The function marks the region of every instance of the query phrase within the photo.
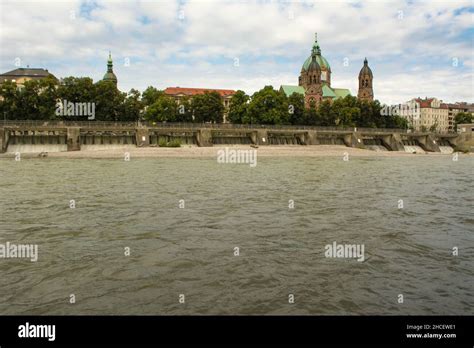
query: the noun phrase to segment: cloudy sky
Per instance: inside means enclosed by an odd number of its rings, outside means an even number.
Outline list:
[[[151,85],[161,89],[172,86],[238,89],[251,93],[267,85],[296,84],[302,63],[309,55],[316,31],[322,52],[332,67],[332,87],[350,88],[353,95],[357,93],[358,73],[366,56],[374,75],[374,90],[376,98],[385,103],[404,102],[414,97],[434,96],[449,102],[460,101],[474,102],[473,88],[474,32],[473,24],[474,8],[471,1],[350,1],[346,0],[280,1],[221,0],[157,1],[90,0],[42,1],[0,0],[0,71],[4,72],[15,69],[15,65],[46,68],[56,76],[90,76],[96,81],[105,74],[108,51],[112,52],[120,89],[126,91],[132,88],[142,90]]]

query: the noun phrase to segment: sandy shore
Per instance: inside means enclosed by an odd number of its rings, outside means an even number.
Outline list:
[[[167,148],[151,147],[141,148],[124,146],[111,149],[95,150],[86,150],[70,152],[49,152],[46,154],[48,158],[124,158],[125,154],[129,153],[131,158],[161,158],[165,157],[174,158],[216,158],[218,151],[226,148],[238,150],[248,150],[254,148],[244,145],[236,146],[221,146],[207,147],[185,146],[178,148]],[[401,156],[405,157],[410,156],[452,156],[452,154],[433,153],[419,154],[412,154],[404,152],[380,151],[380,152],[364,149],[351,148],[339,145],[317,145],[315,146],[260,146],[257,150],[257,156],[262,157],[332,157],[343,156],[347,153],[349,156],[360,157],[396,157]],[[39,153],[23,153],[20,155],[24,158],[38,157]],[[13,153],[0,154],[0,158],[12,158],[16,155]]]

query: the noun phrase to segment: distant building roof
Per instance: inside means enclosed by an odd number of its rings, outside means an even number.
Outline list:
[[[322,88],[323,96],[323,97],[327,97],[336,98],[337,96],[334,92],[327,84],[323,84]]]
[[[203,94],[206,92],[214,92],[212,91],[218,92],[221,96],[222,97],[226,97],[234,95],[237,92],[234,90],[218,89],[196,88],[191,88],[173,87],[169,87],[164,90],[165,94],[174,96],[179,95],[191,96]]]
[[[415,101],[419,103],[420,108],[431,108],[431,104],[435,98],[425,98],[423,99],[419,98],[415,98]]]
[[[49,73],[47,69],[39,68],[20,68],[4,73],[0,75],[0,84],[8,80],[17,79],[22,77],[26,77],[32,79],[41,79],[50,76],[56,79],[56,77],[50,73]]]
[[[343,98],[351,94],[349,89],[337,88],[332,88],[337,98]]]
[[[445,104],[447,105],[449,109],[455,109],[466,110],[470,110],[474,109],[474,104],[470,104],[466,102],[458,102],[454,103],[449,103]]]
[[[336,98],[334,99],[340,98],[344,98],[345,96],[350,95],[350,89],[334,88],[329,87],[325,82],[322,87],[323,97]],[[294,93],[296,93],[304,95],[305,91],[304,87],[300,86],[285,85],[281,85],[280,90],[284,92],[287,96],[289,96]]]
[[[304,94],[305,92],[305,91],[304,87],[300,86],[282,85],[281,84],[280,91],[283,91],[288,97],[294,93],[300,94]]]

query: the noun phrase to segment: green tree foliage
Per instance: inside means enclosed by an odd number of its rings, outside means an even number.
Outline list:
[[[73,76],[62,79],[57,89],[58,93],[58,98],[62,101],[66,100],[69,102],[95,102],[97,93],[96,87],[94,84],[92,79],[87,77],[71,77]]]
[[[248,103],[250,98],[244,91],[238,90],[233,96],[230,102],[228,117],[228,122],[240,124],[245,122],[248,118]]]
[[[8,119],[19,119],[17,120],[25,119],[24,117],[25,115],[21,112],[20,97],[15,83],[11,81],[6,81],[1,85],[0,94],[0,110],[2,113],[1,117]]]
[[[43,120],[56,118],[56,113],[57,103],[59,96],[57,88],[57,82],[53,77],[49,77],[38,81],[37,80],[39,89],[38,90],[38,103],[37,107],[38,113],[38,118]]]
[[[95,119],[105,121],[135,121],[139,119],[143,105],[139,91],[133,89],[128,93],[120,92],[112,82],[100,81],[94,85],[92,79],[85,77],[66,77],[59,82],[52,78],[26,81],[22,87],[18,87],[15,83],[9,82],[3,83],[0,92],[2,99],[0,103],[0,111],[5,113],[5,119],[32,120],[50,120],[48,119],[82,121],[87,120],[87,116],[67,116],[56,114],[60,104],[66,103],[95,103]]]
[[[463,112],[460,112],[456,114],[454,120],[455,124],[455,128],[457,131],[457,125],[460,124],[466,124],[473,123],[474,118],[472,114]]]
[[[310,107],[304,110],[304,117],[303,124],[305,125],[316,126],[320,126],[321,124],[321,116],[318,109],[316,107],[315,103],[311,103]]]
[[[145,89],[145,90],[142,94],[142,101],[144,106],[146,107],[150,106],[160,97],[165,95],[164,92],[157,89],[154,87],[150,86]]]
[[[52,77],[40,80],[32,80],[26,81],[22,87],[17,87],[15,83],[8,81],[2,84],[0,92],[2,99],[0,102],[0,109],[2,113],[2,118],[9,120],[15,119],[22,120],[46,120],[55,118],[55,113],[57,98],[56,81]]]
[[[125,97],[124,103],[122,105],[122,112],[119,118],[122,121],[135,121],[139,120],[141,116],[141,112],[143,108],[143,103],[141,100],[141,95],[139,91],[132,88]]]
[[[83,120],[87,118],[58,116],[55,112],[57,103],[63,101],[84,103],[85,102],[95,103],[96,120],[109,121],[136,121],[142,117],[153,122],[210,122],[219,123],[223,122],[224,108],[221,97],[216,91],[190,97],[183,98],[178,102],[154,87],[150,86],[142,93],[133,89],[127,93],[120,92],[112,82],[100,81],[94,84],[91,78],[83,77],[67,77],[58,82],[53,79],[32,80],[25,83],[23,88],[18,88],[12,81],[3,83],[0,90],[0,112],[4,113],[7,119],[32,120],[62,119],[69,120]],[[351,95],[333,101],[325,100],[317,107],[305,108],[303,95],[294,93],[288,97],[282,92],[276,90],[271,86],[266,86],[249,97],[242,91],[237,91],[231,99],[228,118],[231,123],[314,125],[312,126],[351,127],[407,128],[407,119],[397,116],[385,116],[381,114],[382,107],[378,101],[369,102],[361,101]],[[456,117],[456,123],[471,123],[473,117],[469,114],[459,113]]]
[[[106,81],[99,81],[94,84],[91,78],[85,77],[78,78],[76,77],[67,77],[62,80],[57,89],[59,101],[75,102],[84,103],[95,103],[95,119],[101,121],[135,121],[139,119],[142,106],[140,91],[133,89],[128,93],[120,92],[112,82]],[[73,116],[57,116],[61,119],[70,120],[84,120],[84,118]]]
[[[120,121],[124,118],[123,111],[123,104],[126,98],[126,93],[120,92],[111,81],[100,81],[95,84],[96,90],[96,95],[95,99],[96,107],[96,120],[103,121]]]
[[[338,99],[334,101],[330,107],[331,110],[329,114],[328,126],[355,126],[358,119],[360,119],[360,110],[357,105],[357,101],[355,97],[350,96],[346,96],[345,98]]]
[[[18,90],[19,98],[19,107],[21,111],[20,115],[21,119],[39,120],[40,115],[39,110],[39,80],[31,80],[25,82],[23,87]]]
[[[294,125],[299,125],[310,124],[306,118],[305,115],[304,99],[304,95],[296,93],[292,93],[288,98],[288,104],[289,122]]]
[[[265,124],[288,124],[290,119],[288,111],[288,99],[284,93],[276,90],[271,86],[265,86],[263,89],[253,94],[248,109],[248,114],[250,123]]]
[[[177,113],[177,104],[173,98],[162,94],[146,109],[145,115],[145,119],[149,121],[158,122],[176,122],[178,114]]]
[[[179,102],[177,106],[177,112],[176,121],[179,122],[193,122],[193,117],[192,102],[191,98],[187,97],[182,97]]]
[[[219,93],[212,91],[214,92],[206,92],[203,94],[194,96],[191,104],[193,112],[195,122],[203,122],[222,123],[223,121],[224,108],[221,97]]]
[[[408,126],[408,121],[406,118],[398,116],[393,116],[390,120],[392,121],[385,127],[390,128],[396,128],[407,129],[409,125]]]
[[[336,116],[329,100],[323,100],[320,104],[318,110],[318,116],[316,120],[316,125],[319,126],[335,126],[336,122],[335,121],[337,117]]]

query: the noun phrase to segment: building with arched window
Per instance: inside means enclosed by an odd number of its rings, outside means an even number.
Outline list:
[[[351,94],[349,89],[345,88],[336,88],[331,85],[331,67],[328,61],[322,54],[316,35],[314,43],[311,50],[311,55],[305,61],[302,66],[298,82],[298,86],[290,85],[281,85],[280,90],[288,96],[294,93],[303,94],[305,98],[305,108],[316,107],[322,100],[328,100],[332,101],[346,96]],[[365,59],[363,67],[359,75],[359,90],[358,97],[362,100],[373,100],[372,78],[373,80],[372,72],[368,66],[367,59]]]

